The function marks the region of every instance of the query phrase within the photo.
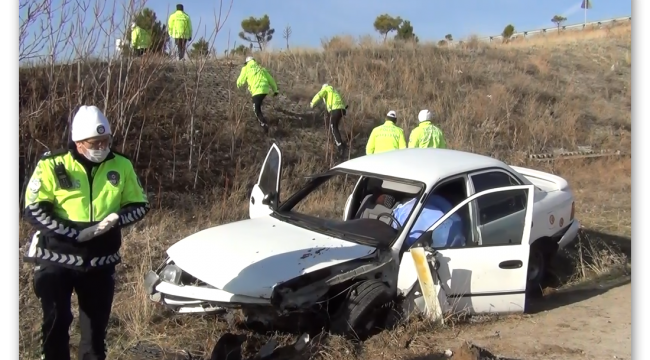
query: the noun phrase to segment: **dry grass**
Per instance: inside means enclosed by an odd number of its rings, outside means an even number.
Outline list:
[[[582,145],[631,152],[631,29],[599,33],[596,37],[546,46],[490,46],[478,44],[464,48],[403,45],[349,47],[339,44],[322,53],[307,51],[259,55],[259,59],[277,78],[283,96],[268,99],[265,110],[273,125],[273,135],[284,151],[285,174],[284,194],[299,184],[299,176],[331,167],[331,144],[320,113],[309,110],[308,102],[323,81],[340,88],[350,104],[349,114],[342,123],[354,157],[362,154],[368,134],[388,110],[398,110],[399,124],[409,132],[416,124],[416,113],[423,108],[433,109],[451,147],[491,155],[513,164],[535,167],[567,177],[578,199],[577,217],[590,232],[580,239],[581,249],[571,254],[583,259],[571,273],[585,279],[606,272],[627,262],[615,250],[603,248],[605,233],[631,236],[631,160],[627,158],[543,165],[526,163],[524,152],[544,152],[559,148],[573,150]],[[123,255],[109,336],[110,359],[143,358],[127,350],[142,341],[173,349],[185,349],[207,354],[227,325],[209,316],[171,316],[148,301],[142,287],[143,273],[162,260],[167,246],[202,228],[247,217],[247,194],[270,143],[256,127],[248,96],[233,87],[240,65],[223,59],[182,65],[151,60],[20,69],[20,150],[28,169],[45,144],[51,148],[61,147],[67,113],[79,102],[100,104],[115,125],[117,148],[132,156],[155,207],[148,219],[125,232]],[[431,326],[415,321],[392,331],[387,331],[359,346],[334,337],[317,356],[322,359],[404,359],[432,352],[431,347],[417,346],[419,337],[432,337]],[[26,357],[37,349],[40,308],[32,292],[30,267],[20,269],[20,356]],[[342,202],[341,191],[334,190],[316,200]],[[20,244],[24,245],[31,229],[20,223]],[[73,322],[73,344],[79,338]]]
[[[597,41],[603,38],[623,35],[631,33],[631,22],[627,21],[621,21],[614,23],[608,23],[603,25],[599,28],[595,25],[584,30],[560,30],[560,32],[552,31],[525,37],[521,36],[512,40],[507,46],[549,46],[562,45],[569,43],[588,41]]]

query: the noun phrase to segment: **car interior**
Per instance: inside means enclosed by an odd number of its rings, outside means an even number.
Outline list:
[[[361,188],[362,190],[361,195],[365,195],[359,203],[356,211],[351,211],[350,214],[355,214],[354,219],[376,219],[390,225],[393,220],[387,216],[379,217],[383,213],[391,214],[396,207],[409,201],[416,197],[421,190],[418,186],[400,183],[388,180],[384,180],[376,178],[365,178],[365,183]],[[353,197],[353,205],[355,200]],[[358,196],[359,194],[353,194]]]
[[[381,214],[391,214],[398,206],[416,198],[421,190],[419,186],[401,183],[393,181],[367,177],[362,180],[356,192],[352,196],[352,204],[345,223],[351,226],[358,223],[360,219],[377,220],[387,225],[392,225],[393,218]],[[444,182],[436,187],[433,192],[450,202],[452,206],[456,206],[467,198],[466,180],[463,176]],[[469,207],[464,207],[458,211],[458,215],[463,219],[463,234],[467,240],[473,239],[471,225]],[[391,238],[392,241],[399,231],[393,230]],[[372,227],[373,222],[362,222]],[[385,237],[390,232],[386,226]],[[382,243],[387,242],[385,239]]]
[[[391,226],[394,219],[391,214],[398,206],[418,197],[421,190],[420,186],[382,179],[369,177],[364,177],[352,197],[349,211],[346,220],[329,220],[313,218],[309,222],[315,222],[329,229],[351,235],[343,238],[350,241],[378,248],[386,248],[390,247],[400,232]],[[467,193],[465,179],[461,177],[447,181],[436,187],[434,193],[441,196],[455,206],[467,198]],[[458,213],[463,220],[465,239],[472,239],[470,216],[468,207],[463,207]],[[295,214],[299,217],[303,217],[304,215]],[[399,229],[404,225],[400,224]]]
[[[407,184],[375,178],[364,177],[356,191],[352,196],[351,208],[346,220],[326,220],[322,225],[330,229],[357,236],[366,239],[345,239],[354,242],[379,248],[389,248],[395,239],[399,232],[390,225],[392,221],[392,210],[400,204],[417,197],[421,190],[420,186]]]
[[[433,193],[442,197],[451,203],[452,207],[456,206],[466,199],[468,196],[465,177],[460,177],[458,178],[452,179],[443,183],[434,189]],[[466,246],[472,245],[473,234],[470,213],[470,206],[464,206],[457,211],[457,214],[461,217],[463,225],[463,234],[466,240]]]

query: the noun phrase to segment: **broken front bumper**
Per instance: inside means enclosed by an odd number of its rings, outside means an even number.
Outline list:
[[[239,308],[246,305],[263,306],[271,306],[270,301],[266,299],[257,298],[233,294],[219,289],[205,286],[196,286],[179,284],[175,284],[164,280],[154,271],[150,271],[145,275],[144,284],[145,289],[151,301],[162,304],[175,311],[181,313],[210,313],[223,311],[227,308]]]

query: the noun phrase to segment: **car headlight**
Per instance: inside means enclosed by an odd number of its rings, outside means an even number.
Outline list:
[[[182,271],[178,266],[172,264],[165,266],[165,268],[161,271],[160,276],[161,280],[177,285],[179,286],[182,273]]]

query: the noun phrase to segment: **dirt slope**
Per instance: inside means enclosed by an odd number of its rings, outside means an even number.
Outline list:
[[[77,103],[95,103],[105,108],[116,134],[116,147],[135,159],[137,168],[150,192],[160,199],[162,193],[189,193],[197,190],[220,191],[234,184],[250,185],[271,141],[277,141],[284,148],[287,177],[324,170],[333,163],[328,156],[331,145],[321,111],[309,109],[309,101],[323,82],[329,82],[341,90],[350,106],[349,114],[343,122],[344,133],[351,145],[351,157],[362,155],[370,130],[380,123],[388,110],[396,110],[407,135],[417,124],[416,115],[421,108],[429,108],[436,113],[435,121],[445,133],[450,147],[492,155],[517,164],[525,152],[547,152],[556,149],[577,150],[579,146],[630,151],[631,107],[630,26],[610,31],[596,40],[568,42],[554,47],[510,47],[473,44],[455,48],[399,45],[371,48],[355,48],[317,53],[301,52],[256,55],[261,64],[269,68],[279,84],[281,96],[266,100],[265,110],[274,128],[270,138],[263,136],[254,119],[249,94],[234,87],[242,63],[240,58],[180,64],[151,59],[108,63],[88,63],[49,68],[20,69],[20,148],[29,166],[45,146],[56,149],[64,145],[66,120]]]

